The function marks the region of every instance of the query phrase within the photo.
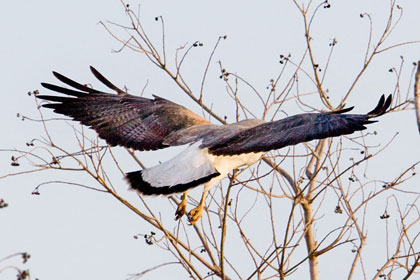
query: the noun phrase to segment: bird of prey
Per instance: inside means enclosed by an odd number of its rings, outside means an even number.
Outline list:
[[[390,106],[392,99],[389,95],[387,99],[382,95],[376,107],[367,114],[347,114],[353,107],[333,112],[323,113],[308,113],[296,115],[275,121],[266,122],[262,120],[250,119],[231,124],[217,125],[212,123],[182,106],[157,96],[152,99],[131,95],[115,86],[94,68],[90,67],[92,72],[96,78],[117,94],[106,93],[76,82],[54,71],[54,76],[72,89],[42,82],[43,87],[66,96],[38,95],[39,99],[51,101],[42,107],[54,109],[54,112],[68,116],[93,129],[111,146],[117,145],[141,151],[154,150],[186,144],[186,149],[171,159],[153,167],[127,173],[125,178],[132,189],[143,195],[168,195],[184,192],[183,198],[176,211],[176,219],[180,218],[186,211],[188,190],[203,184],[204,188],[199,205],[188,213],[188,218],[191,224],[195,224],[202,214],[206,196],[210,188],[221,180],[232,170],[242,166],[251,165],[258,161],[264,152],[312,140],[349,134],[366,129],[365,125],[376,122],[370,119],[384,114]]]

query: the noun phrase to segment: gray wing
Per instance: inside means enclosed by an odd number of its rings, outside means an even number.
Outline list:
[[[42,86],[53,91],[64,94],[66,96],[37,95],[37,98],[54,102],[41,105],[44,107],[54,109],[54,112],[68,116],[93,129],[112,146],[118,145],[139,150],[155,150],[178,144],[175,140],[168,144],[164,140],[177,131],[193,126],[202,125],[208,125],[209,121],[183,107],[168,100],[155,96],[151,99],[130,95],[121,90],[110,82],[95,69],[91,67],[92,74],[103,83],[118,94],[105,93],[78,83],[58,73],[53,72],[55,77],[62,82],[72,87],[73,89],[66,88],[42,82]]]
[[[216,155],[231,155],[254,152],[264,152],[312,140],[349,134],[358,131],[366,129],[365,125],[375,122],[370,119],[384,114],[391,104],[392,99],[389,95],[387,99],[382,95],[375,109],[366,114],[342,114],[351,110],[352,108],[342,110],[337,112],[325,113],[312,113],[296,115],[277,121],[265,123],[242,131],[229,137],[206,142],[202,144],[202,148],[208,148],[210,153]]]

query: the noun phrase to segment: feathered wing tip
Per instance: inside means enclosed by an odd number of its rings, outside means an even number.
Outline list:
[[[385,114],[387,109],[390,107],[392,100],[392,95],[390,95],[385,99],[385,95],[382,95],[377,105],[373,110],[368,113],[367,112],[368,117],[376,117]],[[354,109],[354,106],[351,107],[342,109],[337,111],[330,112],[327,114],[341,114],[346,113]]]
[[[81,97],[85,96],[89,93],[96,93],[101,92],[98,90],[79,83],[57,72],[53,71],[53,75],[59,80],[65,84],[73,88],[74,89],[70,89],[62,87],[47,83],[41,83],[42,86],[50,90],[66,94],[72,96],[77,97]],[[90,66],[90,70],[97,79],[109,88],[113,90],[118,94],[125,94],[127,93],[116,86],[107,79],[97,70],[92,66]],[[53,100],[48,99],[48,96],[42,95],[38,95],[37,98],[53,101]]]
[[[341,109],[341,110],[329,112],[326,114],[341,114],[346,113],[354,109],[354,106],[352,106],[350,107]]]
[[[221,174],[217,172],[196,180],[187,183],[174,185],[175,186],[158,186],[160,187],[153,186],[148,182],[144,180],[142,174],[142,170],[137,171],[126,173],[125,179],[130,186],[130,189],[137,191],[144,195],[167,195],[176,193],[180,193],[205,183],[211,180],[211,179],[220,175]]]
[[[92,66],[90,66],[90,69],[94,76],[105,85],[109,88],[115,91],[119,94],[125,94],[128,93],[124,91],[117,87],[107,79],[97,70]]]
[[[62,82],[74,88],[82,91],[91,93],[96,92],[98,91],[85,85],[83,85],[57,72],[54,71],[52,72],[55,77]]]
[[[377,105],[373,110],[368,113],[367,114],[367,115],[369,118],[376,117],[380,116],[386,113],[386,112],[389,108],[392,102],[392,95],[390,95],[385,99],[385,95],[382,95]]]

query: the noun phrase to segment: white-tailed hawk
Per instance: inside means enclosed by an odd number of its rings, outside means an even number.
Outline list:
[[[157,96],[152,99],[131,95],[115,86],[91,66],[92,72],[96,78],[118,94],[106,93],[76,82],[58,73],[52,72],[56,78],[74,89],[66,88],[42,82],[42,87],[64,94],[64,96],[38,95],[37,97],[51,102],[42,106],[54,109],[54,112],[68,116],[93,129],[111,146],[119,145],[141,151],[154,150],[175,146],[189,144],[186,149],[171,159],[156,166],[137,171],[126,173],[126,179],[131,188],[144,195],[167,195],[184,192],[183,200],[178,207],[175,217],[180,218],[186,211],[187,190],[204,184],[203,194],[199,205],[188,213],[189,220],[193,225],[201,216],[206,196],[210,188],[221,180],[232,170],[241,166],[255,164],[264,152],[312,140],[343,135],[366,129],[365,125],[376,122],[370,119],[385,114],[392,100],[390,95],[386,98],[382,95],[375,109],[366,114],[345,114],[354,107],[327,113],[305,113],[270,122],[254,119],[250,119],[231,124],[217,125],[212,123],[182,106]]]

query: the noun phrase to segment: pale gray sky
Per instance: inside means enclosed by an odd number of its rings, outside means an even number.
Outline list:
[[[183,95],[170,79],[163,74],[142,55],[128,50],[118,53],[111,51],[120,48],[120,44],[113,39],[98,22],[106,20],[127,25],[127,19],[120,1],[80,1],[10,1],[0,9],[0,88],[3,101],[0,105],[1,129],[0,149],[26,149],[25,143],[42,135],[42,126],[37,123],[19,120],[16,116],[18,112],[27,116],[38,117],[33,98],[25,93],[37,89],[45,93],[39,82],[56,83],[50,71],[57,71],[84,83],[98,84],[89,72],[89,65],[93,65],[117,85],[127,86],[133,94],[140,94],[146,83],[145,96],[156,94],[184,105],[201,114],[200,108]],[[51,180],[71,180],[78,175],[62,172],[47,172],[0,179],[0,197],[9,202],[9,207],[0,210],[0,258],[25,250],[33,256],[25,267],[29,268],[33,279],[126,279],[128,274],[142,271],[166,261],[173,261],[170,255],[155,247],[133,238],[135,234],[149,232],[153,229],[114,199],[103,194],[65,185],[50,185],[42,187],[40,196],[31,195],[32,190],[40,183]],[[216,113],[228,116],[228,121],[234,121],[234,113],[228,104],[217,102],[226,96],[224,85],[219,78],[217,63],[219,59],[228,70],[240,74],[263,93],[271,78],[277,77],[280,70],[279,55],[291,53],[295,57],[301,57],[305,47],[304,42],[302,19],[291,1],[166,1],[129,2],[134,9],[140,3],[140,16],[153,41],[160,41],[160,24],[153,19],[157,16],[163,16],[166,27],[166,45],[170,62],[177,47],[198,40],[205,45],[194,50],[185,63],[184,74],[194,92],[198,92],[207,59],[219,35],[227,35],[228,39],[221,43],[215,55],[204,92],[207,104],[212,104]],[[326,83],[333,101],[340,100],[361,66],[369,32],[368,20],[359,18],[359,13],[368,12],[373,18],[373,41],[377,40],[381,30],[386,23],[389,1],[331,1],[331,9],[322,9],[314,24],[314,49],[320,61],[325,61],[328,54],[328,42],[335,37],[338,42]],[[384,116],[372,129],[378,131],[381,138],[376,142],[383,144],[399,133],[396,139],[385,153],[369,162],[373,178],[383,180],[393,178],[420,157],[419,138],[413,111]],[[405,65],[401,80],[403,91],[412,94],[412,86],[409,82],[412,62],[420,60],[420,43],[394,49],[378,56],[356,88],[347,104],[356,106],[356,112],[365,112],[373,107],[379,96],[393,92],[396,78],[387,69],[400,66],[400,55],[404,55]],[[403,17],[386,45],[420,39],[420,1],[397,1],[404,9]],[[51,127],[60,143],[71,145],[72,130],[64,124],[55,122]],[[147,275],[143,279],[162,279],[164,274],[181,275],[172,279],[183,279],[187,277],[178,266],[173,265]],[[169,158],[172,152],[142,154],[144,161],[150,165]],[[0,153],[1,176],[19,170],[10,166],[10,153]],[[155,206],[162,205],[161,215],[172,219],[173,211],[166,199],[155,198]],[[335,268],[325,263],[320,263],[321,279],[340,272],[340,264]],[[373,239],[368,240],[369,250],[378,250],[378,256],[383,256],[383,244]],[[241,87],[240,95],[250,106],[255,98],[247,87]],[[137,204],[135,193],[126,192],[126,184],[122,181],[117,187],[129,199]],[[417,176],[404,187],[413,190],[420,188],[420,180]],[[128,171],[138,168],[131,160],[121,164]],[[380,234],[383,228],[373,227],[368,231],[370,235]],[[372,221],[383,212],[384,204],[379,204]],[[0,273],[0,279],[13,279],[13,273]],[[81,177],[75,178],[86,185],[94,182]],[[289,279],[298,279],[307,272],[301,271]],[[256,108],[254,112],[261,116],[261,108]],[[381,260],[372,261],[372,265],[379,265]],[[302,112],[297,110],[286,113],[294,114]],[[308,86],[303,91],[314,90]],[[252,225],[258,227],[259,219]]]

